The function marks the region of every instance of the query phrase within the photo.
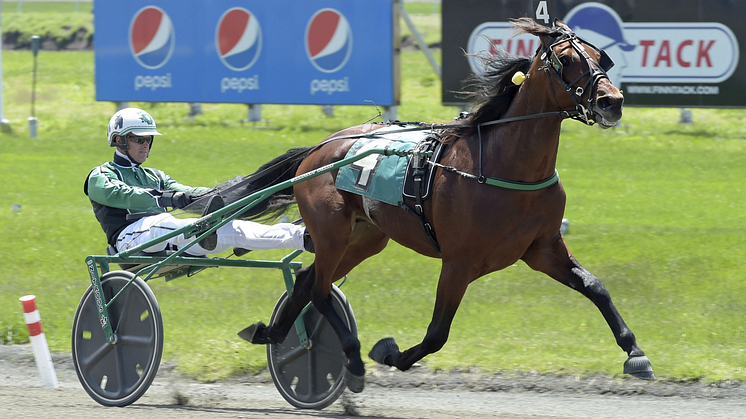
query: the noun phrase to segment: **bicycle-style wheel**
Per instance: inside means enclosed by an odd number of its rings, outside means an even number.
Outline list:
[[[161,358],[163,346],[163,323],[158,303],[149,286],[137,276],[131,284],[108,308],[109,319],[116,337],[115,344],[107,343],[99,318],[96,299],[91,285],[81,299],[75,315],[72,331],[72,352],[74,364],[78,377],[84,389],[95,401],[105,406],[126,406],[136,401],[146,392],[156,375]],[[132,278],[134,274],[124,271],[113,271],[106,274],[101,278],[102,294],[104,301],[110,301]]]
[[[267,344],[267,354],[269,370],[276,387],[285,400],[295,407],[303,409],[323,409],[337,400],[345,390],[344,375],[344,366],[347,360],[337,336],[329,323],[312,305],[303,315],[304,324],[311,343],[309,348],[302,347],[294,325],[283,344]],[[353,334],[357,337],[357,328],[354,314],[345,296],[334,284],[331,291],[333,309],[339,314]],[[288,300],[287,291],[279,299],[272,314],[269,324],[273,324],[285,308]]]

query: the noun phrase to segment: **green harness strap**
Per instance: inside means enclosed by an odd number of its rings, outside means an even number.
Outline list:
[[[553,185],[559,181],[559,176],[557,171],[555,170],[554,174],[548,178],[539,182],[529,183],[512,181],[495,178],[485,178],[483,183],[500,188],[507,189],[525,191],[534,191],[549,187]]]
[[[439,163],[428,161],[427,163],[467,178],[477,180],[479,183],[510,190],[527,191],[534,191],[550,187],[557,183],[559,180],[559,176],[557,170],[555,169],[554,174],[548,178],[538,182],[531,182],[531,183],[507,180],[498,178],[480,177],[467,173],[461,171],[451,166],[446,166]]]

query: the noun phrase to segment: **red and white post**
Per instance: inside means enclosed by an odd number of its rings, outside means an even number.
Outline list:
[[[29,338],[31,342],[37,367],[43,382],[44,386],[54,388],[59,387],[53,364],[45,335],[42,330],[39,311],[37,310],[34,295],[26,295],[19,299],[23,305],[25,321],[27,325],[29,333]]]

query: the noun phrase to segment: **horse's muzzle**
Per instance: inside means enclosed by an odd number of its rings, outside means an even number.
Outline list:
[[[594,112],[596,115],[596,122],[604,129],[612,127],[621,119],[623,106],[624,98],[620,91],[617,91],[613,93],[602,93],[598,98],[597,96]]]

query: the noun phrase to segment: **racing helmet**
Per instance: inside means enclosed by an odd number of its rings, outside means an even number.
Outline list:
[[[107,139],[110,147],[119,147],[125,149],[129,149],[125,140],[124,144],[117,142],[116,136],[126,136],[129,132],[139,136],[148,136],[163,135],[156,130],[156,125],[151,115],[143,110],[136,108],[125,108],[116,112],[111,118],[108,124],[107,133]]]

